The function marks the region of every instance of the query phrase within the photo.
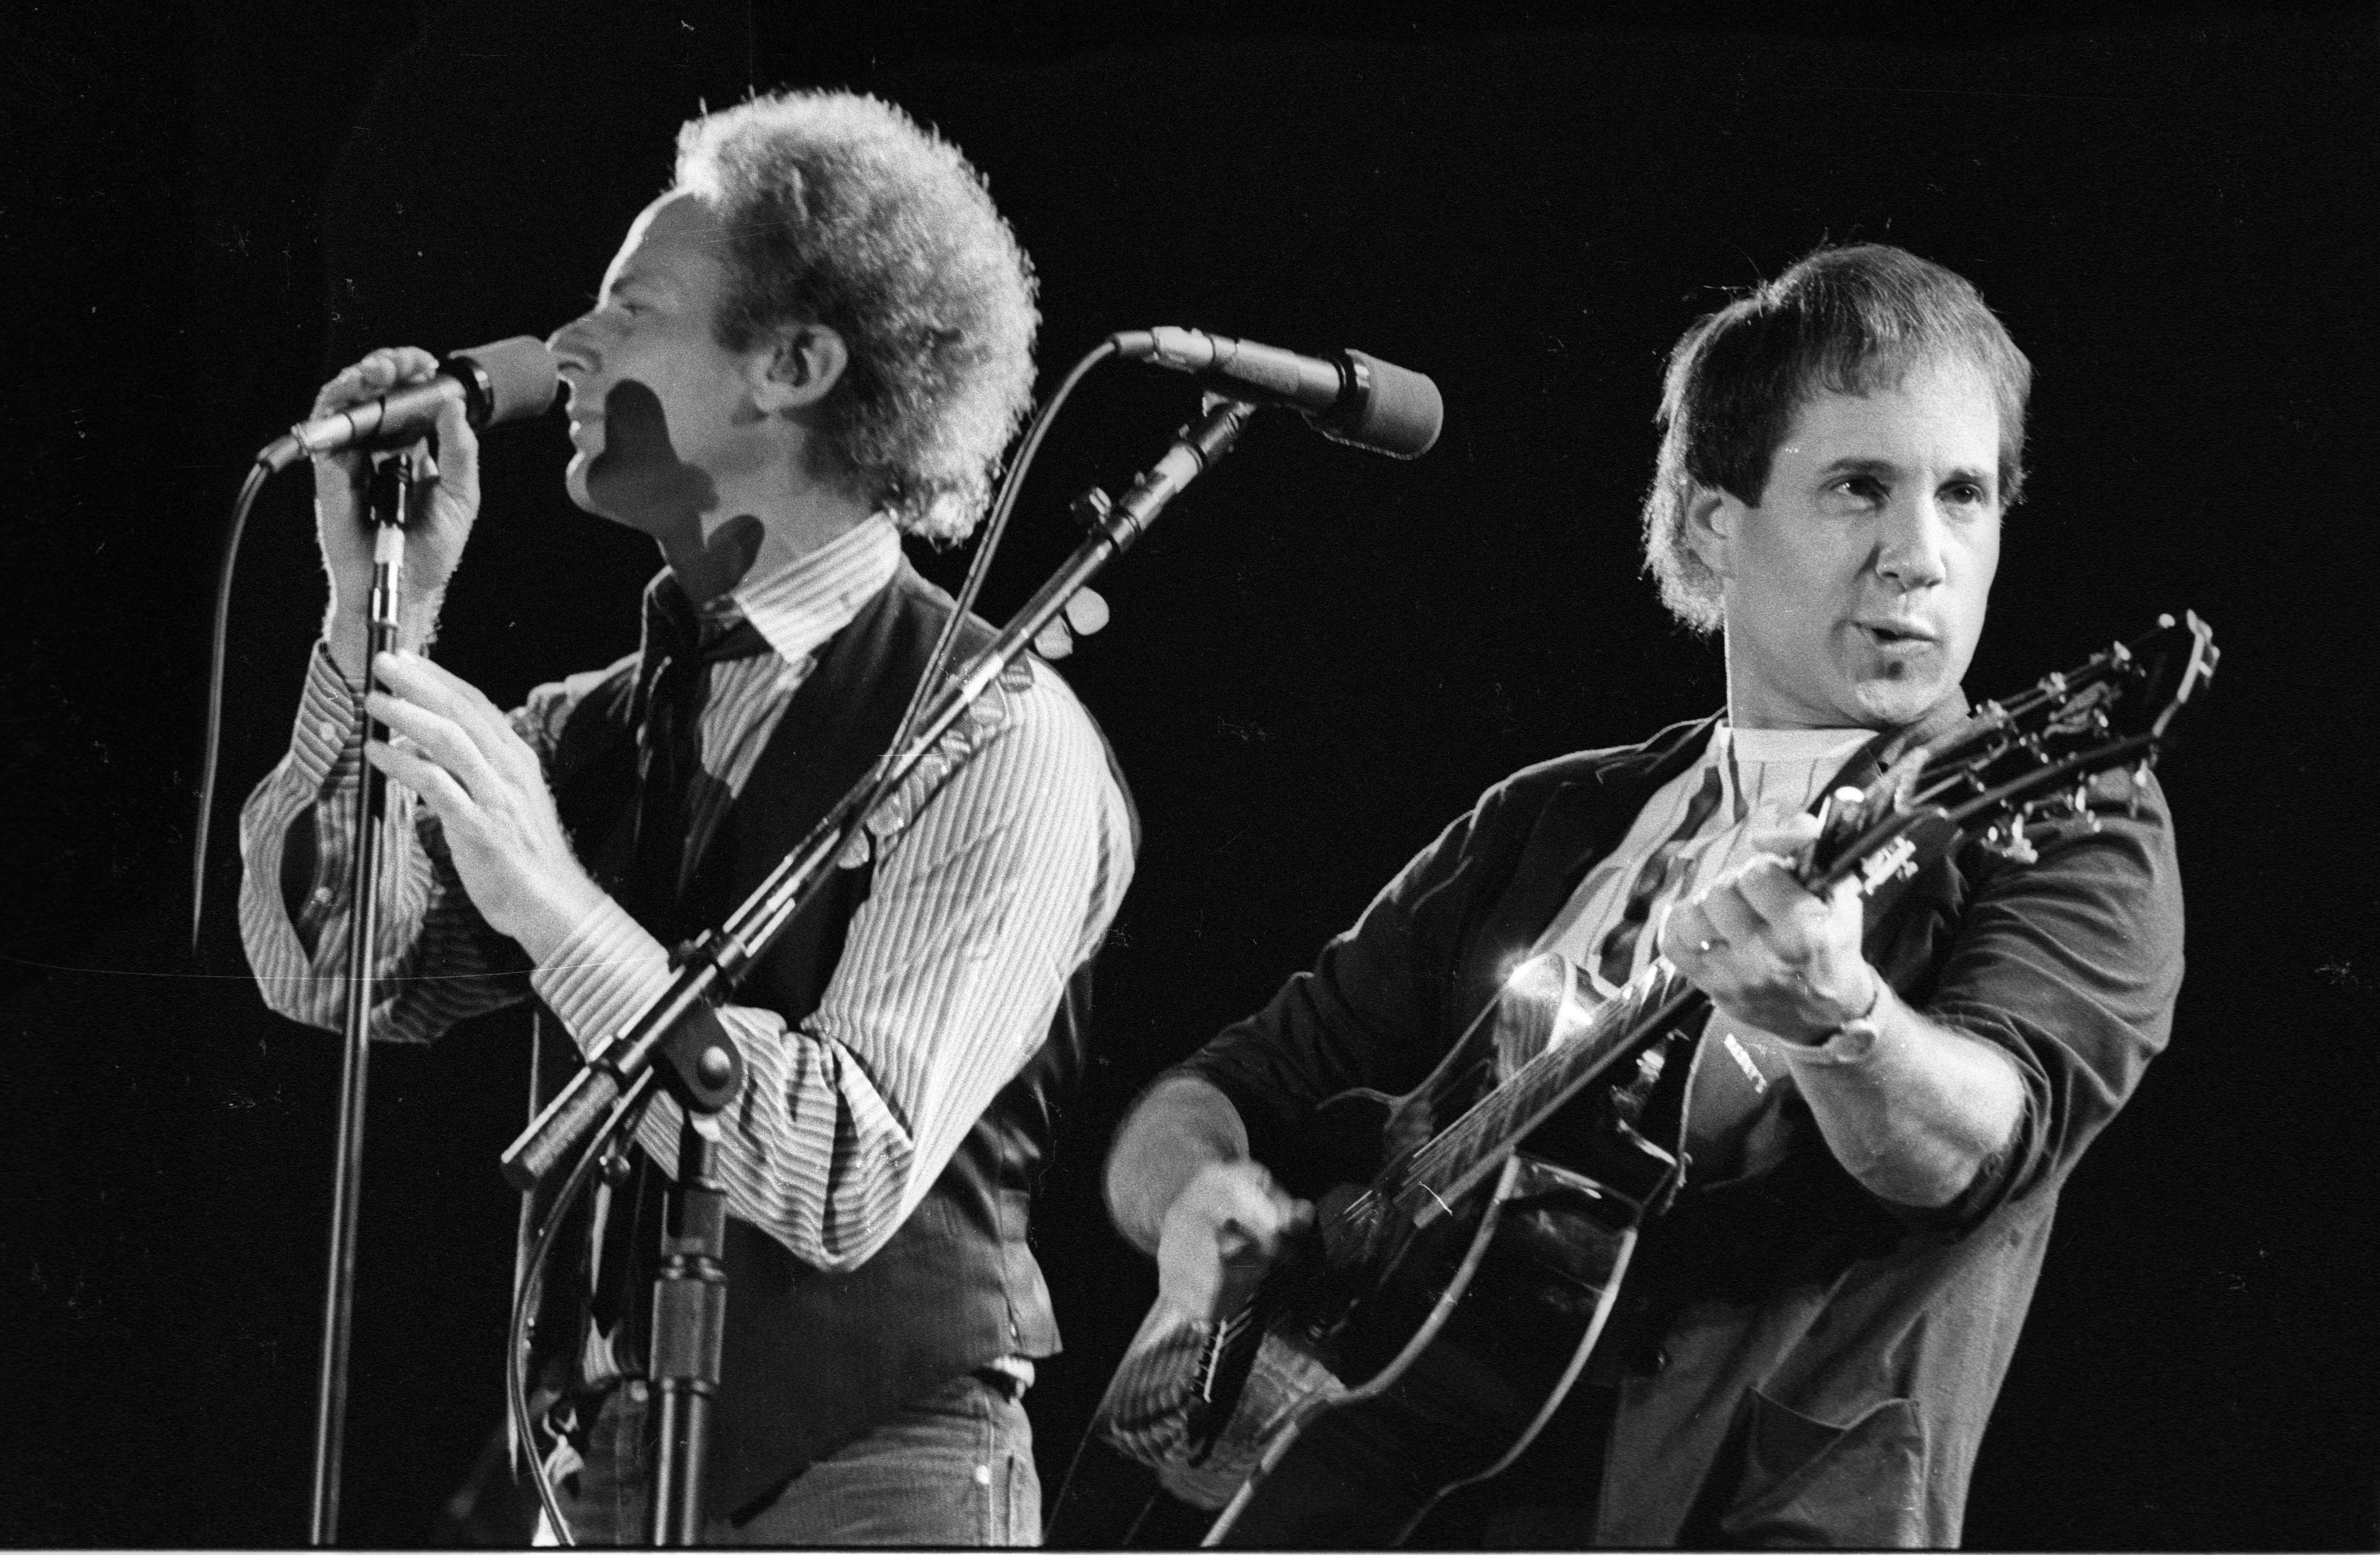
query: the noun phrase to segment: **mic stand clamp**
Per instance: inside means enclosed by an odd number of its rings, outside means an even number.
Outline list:
[[[694,1546],[701,1541],[710,1412],[720,1388],[727,1291],[724,1259],[725,1191],[716,1169],[720,1111],[732,1101],[744,1081],[744,1061],[710,1003],[704,1002],[676,1023],[662,1045],[660,1070],[682,1113],[675,1178],[667,1203],[653,1287],[648,1371],[656,1410],[650,1427],[655,1466],[649,1512],[650,1543],[656,1548]],[[715,964],[718,936],[709,931],[673,957],[679,963],[699,956]]]
[[[675,1184],[670,1196],[653,1290],[649,1372],[656,1413],[650,1427],[655,1452],[650,1517],[650,1543],[655,1547],[688,1547],[700,1543],[710,1412],[720,1386],[727,1291],[724,1265],[725,1195],[714,1168],[719,1132],[718,1115],[686,1109],[680,1135]]]

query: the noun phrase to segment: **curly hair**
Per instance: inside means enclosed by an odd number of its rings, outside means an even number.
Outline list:
[[[1918,366],[1951,360],[1982,372],[1997,402],[2000,431],[1998,484],[2004,507],[2020,501],[2031,365],[1973,286],[1954,273],[1892,246],[1858,245],[1815,249],[1777,278],[1695,322],[1671,351],[1657,419],[1664,433],[1643,515],[1646,562],[1670,611],[1696,632],[1708,633],[1720,624],[1719,580],[1685,543],[1685,513],[1694,489],[1720,490],[1755,506],[1765,492],[1772,458],[1804,399],[1815,392],[1859,395],[1897,385]]]
[[[1036,282],[1028,260],[990,200],[985,181],[956,148],[883,100],[841,92],[790,91],[763,96],[688,122],[679,132],[674,189],[693,193],[711,208],[728,232],[727,286],[713,329],[722,346],[743,351],[787,324],[817,323],[837,331],[850,352],[843,377],[822,406],[822,450],[905,530],[941,543],[964,539],[980,516],[1003,449],[1031,405]]]

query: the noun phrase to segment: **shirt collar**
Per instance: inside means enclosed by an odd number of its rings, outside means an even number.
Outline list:
[[[1863,728],[1788,729],[1740,728],[1722,723],[1715,733],[1711,759],[1759,763],[1778,762],[1814,763],[1829,760],[1840,762],[1876,736],[1874,731]]]
[[[892,579],[901,557],[900,537],[889,516],[879,513],[828,543],[765,575],[748,575],[729,592],[735,605],[783,659],[798,664],[855,617],[862,606]]]

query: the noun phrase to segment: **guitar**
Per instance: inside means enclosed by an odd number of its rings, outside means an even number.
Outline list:
[[[1446,1492],[1500,1472],[1535,1439],[1582,1372],[1605,1330],[1640,1233],[1681,1186],[1682,1077],[1708,1001],[1659,957],[1599,1005],[1578,967],[1550,953],[1523,963],[1427,1078],[1405,1096],[1351,1090],[1318,1109],[1313,1125],[1342,1184],[1316,1202],[1319,1253],[1276,1266],[1242,1307],[1219,1322],[1181,1322],[1154,1310],[1130,1346],[1092,1424],[1096,1439],[1152,1473],[1164,1494],[1159,1537],[1181,1543],[1204,1523],[1203,1544],[1363,1547],[1397,1544]],[[1995,704],[1894,761],[1865,788],[1841,787],[1821,801],[1819,836],[1795,872],[1821,895],[1847,881],[1879,912],[1921,866],[1973,839],[2017,862],[2030,861],[2027,827],[2069,813],[2088,821],[2091,779],[2155,761],[2177,711],[2213,674],[2217,655],[2206,626],[2191,614]]]

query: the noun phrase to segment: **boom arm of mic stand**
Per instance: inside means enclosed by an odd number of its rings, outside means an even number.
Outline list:
[[[1098,492],[1082,507],[1093,532],[958,677],[902,750],[890,753],[827,814],[722,925],[685,949],[673,983],[600,1051],[504,1154],[501,1165],[509,1183],[526,1191],[566,1160],[609,1111],[625,1086],[658,1060],[665,1063],[668,1088],[694,1112],[715,1112],[731,1099],[741,1082],[743,1061],[713,1009],[808,899],[836,857],[918,761],[1091,578],[1139,537],[1177,493],[1229,451],[1256,407],[1245,402],[1210,397],[1205,411],[1120,500],[1111,504]]]

